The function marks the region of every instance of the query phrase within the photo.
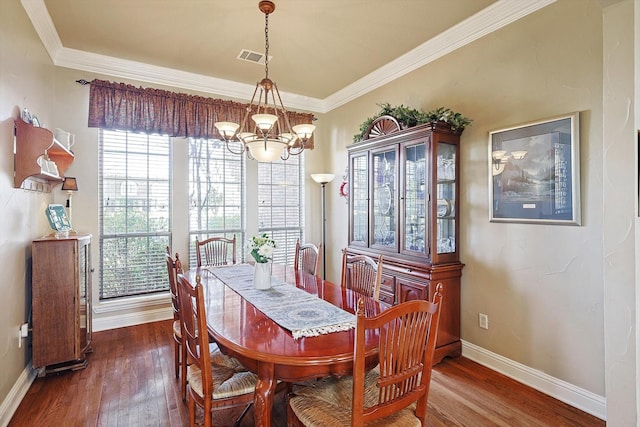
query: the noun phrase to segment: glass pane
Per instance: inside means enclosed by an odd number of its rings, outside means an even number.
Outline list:
[[[189,232],[190,236],[189,255],[189,265],[195,265],[196,261],[195,247],[194,242],[196,237],[203,239],[211,237],[223,237],[230,238],[236,235],[237,241],[236,253],[237,259],[241,260],[242,256],[244,236],[242,232],[243,225],[244,175],[244,156],[234,155],[226,149],[223,142],[218,140],[189,139]]]
[[[404,250],[425,253],[426,225],[425,211],[426,201],[425,197],[426,191],[425,183],[426,177],[425,162],[425,144],[406,146],[405,151],[405,218],[404,241]]]
[[[352,223],[352,234],[351,238],[352,242],[357,242],[366,245],[368,242],[368,216],[367,157],[365,154],[352,158],[351,166],[352,178],[350,185],[351,189],[351,200],[353,204],[351,223]]]
[[[88,277],[90,273],[89,258],[89,252],[88,254],[89,245],[87,244],[79,247],[78,259],[79,275],[79,309],[80,345],[83,349],[87,344],[88,333],[87,335],[90,318],[90,313],[88,313],[89,302],[89,282]]]
[[[396,225],[397,221],[395,213],[395,200],[397,196],[395,195],[396,154],[395,150],[392,150],[373,154],[373,209],[374,213],[373,218],[373,244],[391,247],[396,247]]]
[[[100,248],[101,260],[99,298],[104,299],[143,294],[168,290],[166,264],[163,260],[166,247],[170,245],[171,225],[171,158],[170,141],[167,136],[101,130],[100,135],[99,193],[100,207]],[[81,300],[88,294],[80,294]]]
[[[436,240],[437,248],[437,253],[452,253],[456,251],[455,220],[456,222],[454,201],[456,197],[455,190],[455,186],[456,172],[455,168],[456,162],[456,146],[444,143],[438,143],[437,150],[437,198],[436,202],[437,232]]]
[[[296,240],[304,241],[304,207],[302,201],[304,197],[304,155],[289,157],[287,161],[279,160],[268,163],[259,163],[258,168],[259,196],[258,213],[258,230],[259,234],[266,233],[275,240],[276,244],[272,261],[293,266]],[[250,255],[246,261],[253,261]]]

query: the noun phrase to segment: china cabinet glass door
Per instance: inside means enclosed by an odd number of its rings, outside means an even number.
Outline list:
[[[436,201],[436,254],[456,253],[456,245],[456,208],[454,204],[456,199],[456,145],[439,142],[437,145],[437,161],[436,166],[437,170]]]
[[[350,210],[351,216],[350,220],[352,225],[350,238],[351,244],[366,246],[368,245],[369,204],[368,171],[369,171],[366,152],[359,155],[351,157],[351,161],[350,170],[351,174],[350,179],[350,200],[352,207]]]
[[[395,201],[397,197],[396,178],[396,169],[397,149],[374,152],[372,158],[372,179],[373,187],[372,191],[373,203],[373,211],[371,228],[372,230],[372,240],[371,245],[398,250],[397,235],[397,205]]]
[[[421,143],[404,147],[404,173],[403,177],[404,181],[404,196],[405,206],[404,211],[403,248],[403,252],[410,252],[424,254],[426,253],[427,220],[426,215],[426,199],[428,192],[426,186],[426,179],[427,175],[426,166],[426,161],[425,144]]]
[[[90,243],[83,244],[83,241],[79,241],[79,257],[78,261],[79,275],[79,311],[80,317],[79,321],[80,333],[80,348],[84,350],[91,342],[91,333],[92,329],[90,324],[91,320],[91,309],[90,305],[91,291]]]

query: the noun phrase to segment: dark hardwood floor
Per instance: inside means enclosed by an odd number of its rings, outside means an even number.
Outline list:
[[[11,420],[10,426],[188,426],[187,406],[181,400],[179,386],[173,371],[173,345],[170,320],[131,327],[94,333],[94,352],[88,356],[89,366],[83,370],[52,375],[36,379]],[[605,426],[605,422],[464,358],[446,359],[435,367],[432,378],[427,426]],[[273,427],[284,427],[286,423],[284,397],[278,395],[274,408]],[[236,410],[216,415],[216,425],[230,425],[240,411]],[[253,426],[253,412],[249,411],[242,422],[242,427]]]

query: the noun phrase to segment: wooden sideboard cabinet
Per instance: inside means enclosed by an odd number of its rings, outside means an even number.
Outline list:
[[[413,299],[432,299],[437,283],[443,284],[443,302],[435,354],[436,363],[446,356],[455,357],[461,355],[460,326],[460,281],[463,265],[459,259],[458,237],[459,233],[459,144],[461,131],[453,130],[444,123],[428,124],[402,129],[397,120],[390,116],[382,116],[371,123],[363,140],[348,147],[349,165],[349,216],[348,253],[374,256],[383,255],[383,276],[380,299],[393,304]]]
[[[91,352],[92,325],[91,306],[91,260],[90,255],[91,235],[72,235],[67,238],[46,237],[32,241],[32,298],[33,366],[38,369],[40,376],[53,372],[69,369],[81,369],[87,366],[86,353]]]

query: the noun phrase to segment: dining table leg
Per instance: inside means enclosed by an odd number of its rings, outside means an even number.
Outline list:
[[[270,363],[260,362],[258,365],[258,373],[257,371],[258,380],[255,391],[254,400],[254,407],[255,427],[269,427],[271,424],[271,419],[274,396],[276,385],[274,364]]]

